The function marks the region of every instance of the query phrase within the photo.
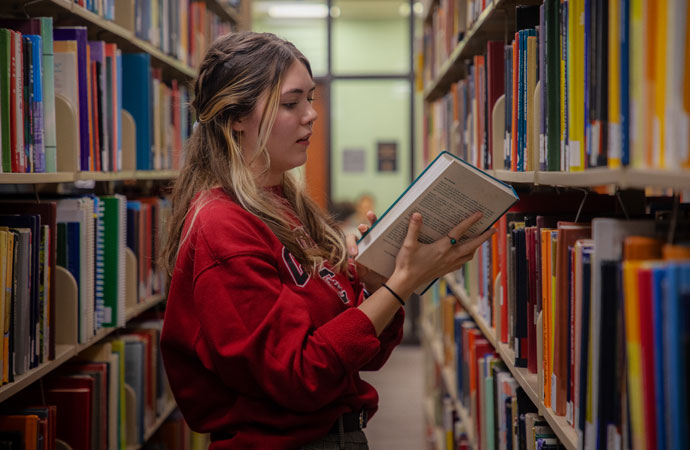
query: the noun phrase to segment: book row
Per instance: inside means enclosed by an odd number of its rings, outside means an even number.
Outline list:
[[[429,106],[429,116],[425,124],[427,156],[447,148],[481,168],[520,171],[579,171],[594,167],[616,168],[623,166],[677,170],[690,167],[690,49],[689,9],[686,0],[653,1],[649,0],[569,1],[547,0],[541,5],[515,7],[515,32],[509,41],[488,41],[483,53],[461,63],[467,76],[451,86],[445,97]],[[437,31],[430,27],[427,32],[432,34]]]
[[[513,364],[539,376],[536,388],[544,404],[574,427],[583,449],[626,448],[688,448],[687,416],[688,394],[687,345],[690,334],[687,299],[690,294],[690,246],[687,231],[670,232],[664,205],[650,202],[649,209],[657,212],[654,220],[645,218],[629,220],[582,215],[582,221],[572,222],[572,217],[556,213],[547,215],[518,206],[496,223],[497,235],[479,249],[474,260],[466,265],[456,277],[479,314],[495,332],[497,340],[515,351]],[[674,219],[680,230],[687,229],[687,212],[680,210]]]
[[[144,447],[144,450],[207,450],[210,444],[210,434],[201,434],[191,431],[184,419],[180,411],[176,409],[160,427],[158,431],[149,439]]]
[[[449,450],[474,448],[491,450],[500,449],[562,449],[558,439],[543,417],[538,414],[538,409],[519,385],[501,359],[470,317],[459,305],[455,297],[446,295],[439,301],[443,316],[444,362],[446,366],[453,367],[455,390],[460,405],[456,405],[451,395],[446,394],[440,403],[443,433],[445,441],[441,448]]]
[[[126,329],[119,336],[94,346],[41,380],[3,403],[0,413],[0,441],[10,437],[24,444],[14,448],[50,450],[56,448],[56,438],[74,450],[101,449],[124,449],[144,442],[146,431],[152,429],[158,417],[168,412],[173,402],[159,352],[159,338],[162,321],[154,312],[149,318]]]
[[[55,106],[56,95],[69,104],[76,126],[75,149],[60,148],[60,153],[73,151],[77,153],[76,169],[86,171],[116,171],[122,169],[122,111],[127,110],[134,118],[136,130],[136,168],[140,170],[177,169],[181,163],[181,149],[189,128],[188,111],[184,106],[188,101],[188,89],[173,79],[169,84],[163,82],[161,69],[151,67],[150,55],[145,53],[122,53],[116,45],[100,41],[87,41],[87,27],[52,27],[52,18],[35,18],[24,20],[4,20],[0,25],[13,27],[0,29],[0,117],[0,137],[3,172],[55,172],[58,168],[58,160],[65,159],[57,151]]]
[[[421,44],[424,60],[422,71],[422,79],[425,85],[434,81],[439,74],[440,68],[449,58],[458,43],[462,41],[467,32],[479,20],[481,13],[494,4],[496,0],[440,0],[432,12],[430,20],[425,23]]]
[[[131,31],[138,38],[150,43],[165,53],[192,67],[197,67],[207,47],[214,37],[233,31],[235,25],[224,21],[212,11],[207,10],[206,0],[74,0],[74,3],[108,20],[113,21]]]
[[[164,294],[163,274],[156,266],[155,261],[160,250],[161,230],[169,207],[165,200],[155,198],[127,199],[120,195],[95,197],[65,198],[42,202],[3,202],[0,206],[0,296],[0,322],[3,332],[3,345],[0,354],[0,364],[3,384],[55,357],[56,327],[76,329],[75,343],[86,343],[102,328],[125,326],[125,309],[128,304],[134,305],[156,294]],[[61,300],[61,311],[57,311],[56,273],[59,265],[64,267],[74,279],[76,295],[73,317]],[[131,252],[135,271],[131,284],[137,286],[128,299],[126,284],[127,252]],[[70,323],[57,323],[57,313]]]

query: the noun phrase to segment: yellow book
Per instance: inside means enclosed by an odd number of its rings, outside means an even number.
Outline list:
[[[608,0],[608,5],[609,9],[608,16],[608,90],[609,95],[608,104],[608,166],[611,168],[617,168],[621,166],[621,142],[620,105],[621,101],[620,82],[621,69],[620,65],[621,61],[620,42],[620,0]]]
[[[584,54],[585,45],[584,38],[584,21],[580,19],[584,14],[584,0],[570,0],[568,18],[569,22],[568,37],[568,118],[570,171],[582,171],[585,167],[585,129],[584,106],[585,100],[584,79],[585,75]]]
[[[534,113],[534,94],[536,86],[538,49],[536,36],[529,36],[527,39],[527,84],[525,100],[527,103],[527,116],[526,125],[527,147],[526,170],[531,171],[538,169],[538,165],[535,165],[535,161],[538,161],[538,138],[535,132],[534,121],[536,119]]]
[[[560,65],[560,135],[560,170],[566,170],[568,169],[566,161],[566,122],[568,119],[566,115],[566,105],[567,101],[566,96],[567,92],[566,91],[566,67],[567,53],[567,48],[564,53],[563,37],[563,33],[559,31],[559,43]],[[566,0],[560,0],[562,9]]]
[[[656,9],[656,27],[651,33],[657,33],[654,41],[654,60],[653,65],[655,66],[653,83],[654,89],[653,97],[654,101],[654,112],[652,134],[653,137],[652,156],[653,167],[665,168],[665,124],[666,78],[667,66],[666,64],[667,42],[666,36],[668,23],[667,19],[666,8],[668,7],[667,0],[656,0],[654,2]]]
[[[631,117],[630,136],[630,163],[632,167],[640,168],[645,166],[646,124],[645,120],[646,112],[646,94],[645,83],[646,77],[645,64],[646,54],[644,50],[645,46],[644,31],[645,27],[644,12],[644,0],[630,0],[630,56],[629,60]]]
[[[690,168],[690,6],[686,5],[685,52],[684,63],[683,86],[684,86],[683,97],[682,119],[680,130],[681,134],[681,158],[683,167]]]
[[[127,450],[126,410],[125,375],[125,345],[123,340],[112,340],[111,343],[113,353],[118,355],[119,361],[118,375],[119,379],[119,399],[120,409],[118,424],[120,440],[120,450]]]
[[[640,333],[639,300],[637,283],[638,273],[641,263],[637,261],[624,261],[623,266],[623,291],[628,374],[630,412],[634,445],[635,450],[646,450],[644,423],[642,368],[641,354]]]
[[[0,230],[0,323],[4,323],[4,309],[5,301],[10,301],[10,298],[6,294],[7,277],[8,253],[7,249],[8,231]],[[3,369],[5,361],[3,352],[0,352],[0,374],[3,373]],[[0,386],[2,383],[0,379]]]

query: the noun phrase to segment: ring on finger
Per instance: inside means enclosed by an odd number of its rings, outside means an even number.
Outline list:
[[[447,235],[448,239],[449,238],[451,246],[453,246],[457,244],[457,239],[454,238],[448,234]]]

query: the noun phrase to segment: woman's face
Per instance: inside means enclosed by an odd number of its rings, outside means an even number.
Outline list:
[[[300,61],[295,61],[286,72],[280,91],[280,98],[277,114],[267,144],[267,148],[271,161],[269,172],[266,179],[262,180],[262,184],[267,186],[279,184],[281,180],[283,172],[305,164],[307,159],[307,150],[312,131],[312,126],[317,117],[317,113],[312,106],[315,85],[305,66]],[[243,151],[253,155],[257,147],[258,141],[259,125],[266,103],[265,95],[258,101],[257,106],[250,116],[234,124],[233,128],[242,132],[242,143]]]

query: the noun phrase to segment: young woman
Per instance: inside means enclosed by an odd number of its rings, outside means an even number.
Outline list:
[[[269,34],[245,32],[223,36],[213,43],[200,66],[192,105],[199,121],[187,144],[186,162],[173,189],[169,237],[164,252],[164,261],[172,277],[160,345],[170,385],[184,417],[193,430],[212,433],[212,449],[368,448],[362,429],[377,409],[377,392],[359,377],[359,370],[379,370],[402,338],[403,304],[416,287],[463,265],[490,232],[460,245],[451,245],[478,217],[463,221],[447,237],[427,246],[417,242],[422,216],[414,214],[393,275],[386,281],[351,262],[356,252],[355,236],[345,238],[333,222],[311,201],[288,171],[305,163],[316,112],[312,107],[314,84],[308,60],[290,43]]]

